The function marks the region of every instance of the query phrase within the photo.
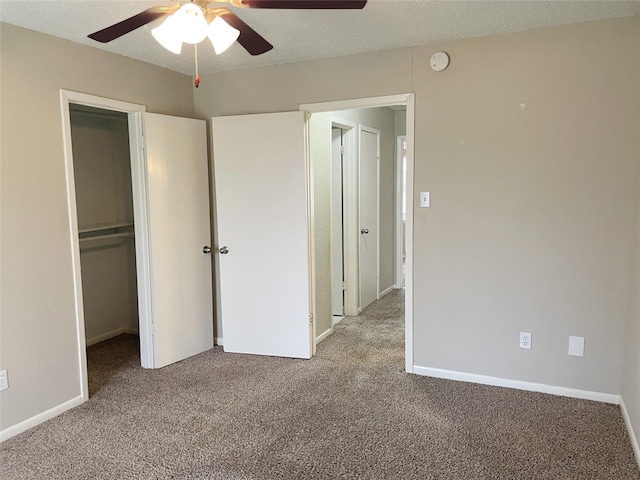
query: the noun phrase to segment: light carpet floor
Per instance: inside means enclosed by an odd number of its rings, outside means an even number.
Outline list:
[[[396,291],[369,307],[358,317],[344,319],[318,348],[318,353],[311,361],[229,354],[218,348],[159,370],[143,370],[139,365],[136,337],[123,336],[89,348],[90,401],[0,445],[0,478],[4,480],[23,479],[226,479],[230,480],[321,479],[640,479],[620,410],[617,406],[542,394],[407,375],[403,370],[403,292]]]

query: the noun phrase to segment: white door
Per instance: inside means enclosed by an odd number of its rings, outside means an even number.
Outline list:
[[[331,267],[332,315],[341,318],[344,314],[344,272],[343,249],[343,152],[344,146],[342,129],[333,126],[332,131],[331,170]]]
[[[379,268],[379,250],[378,246],[379,226],[379,131],[366,127],[360,127],[360,156],[359,160],[360,178],[359,213],[360,240],[359,245],[360,301],[360,308],[363,309],[378,298],[379,284],[378,274]]]
[[[151,278],[153,318],[153,333],[154,367],[158,368],[213,348],[213,326],[211,256],[202,250],[210,246],[210,221],[207,154],[205,121],[144,113],[148,182],[148,196]]]
[[[219,117],[212,119],[212,133],[218,251],[220,309],[224,350],[230,352],[302,358],[311,358],[313,331],[310,319],[310,297],[309,172],[305,144],[305,112],[287,112],[271,114]]]

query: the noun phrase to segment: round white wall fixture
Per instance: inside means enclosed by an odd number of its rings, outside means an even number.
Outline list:
[[[445,70],[448,66],[450,61],[449,57],[447,53],[440,51],[442,52],[437,52],[431,57],[430,64],[431,67],[434,71],[439,72]]]

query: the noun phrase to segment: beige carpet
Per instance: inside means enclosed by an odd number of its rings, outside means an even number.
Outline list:
[[[123,336],[89,348],[90,401],[0,445],[0,479],[228,479],[233,480],[324,479],[640,479],[619,407],[600,403],[408,375],[403,372],[402,292],[394,292],[370,307],[360,317],[343,319],[334,334],[319,345],[317,357],[309,361],[226,354],[219,348],[157,371],[143,370],[138,363],[136,337]]]

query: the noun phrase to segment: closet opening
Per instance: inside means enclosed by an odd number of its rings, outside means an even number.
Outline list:
[[[129,136],[129,119],[127,113],[70,103],[69,108],[81,273],[85,339],[86,343],[90,394],[94,393],[97,384],[91,376],[105,372],[104,358],[113,359],[115,352],[122,357],[118,360],[140,364],[138,297],[131,164]]]

